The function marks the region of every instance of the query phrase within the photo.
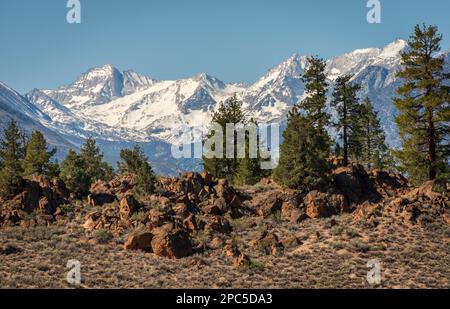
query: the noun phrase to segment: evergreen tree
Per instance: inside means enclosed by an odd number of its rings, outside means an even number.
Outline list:
[[[28,142],[25,149],[25,156],[22,162],[24,173],[25,176],[29,176],[34,174],[45,175],[49,177],[56,177],[59,173],[57,164],[51,162],[51,158],[55,155],[56,151],[56,147],[48,151],[48,146],[44,136],[40,131],[36,131],[32,133],[31,139]]]
[[[61,170],[60,177],[65,183],[68,189],[73,192],[79,194],[84,194],[88,192],[92,181],[87,171],[88,169],[86,162],[82,157],[74,151],[70,150],[64,161],[61,164]]]
[[[329,162],[330,148],[328,144],[330,138],[323,134],[323,130],[315,127],[311,124],[311,120],[300,113],[297,106],[288,114],[288,124],[286,129],[283,134],[284,140],[280,148],[280,156],[279,163],[273,174],[276,181],[281,184],[292,188],[303,189],[320,189],[324,188],[329,184],[331,171],[331,163]]]
[[[253,185],[257,183],[261,178],[269,175],[268,171],[262,170],[261,167],[261,159],[259,151],[259,142],[260,142],[258,133],[256,131],[256,140],[257,138],[256,147],[256,157],[253,158],[250,154],[250,147],[249,132],[246,132],[245,141],[245,157],[238,159],[238,167],[236,173],[234,177],[234,183],[240,185]],[[249,123],[253,124],[257,130],[257,124],[252,118]]]
[[[325,129],[329,122],[330,116],[326,113],[327,89],[328,85],[326,81],[326,76],[325,71],[326,63],[321,59],[309,56],[307,69],[302,77],[305,87],[306,98],[288,114],[288,126],[283,134],[284,140],[280,148],[280,157],[278,166],[274,171],[274,177],[279,183],[293,188],[314,189],[321,189],[326,187],[330,183],[331,167],[330,158],[331,141]]]
[[[91,136],[87,139],[86,139],[81,149],[80,154],[81,158],[85,161],[86,168],[86,172],[93,183],[98,180],[102,180],[107,181],[111,180],[114,176],[114,170],[107,162],[103,161],[103,155],[97,145],[95,140]]]
[[[330,118],[329,114],[326,112],[327,92],[328,83],[327,82],[327,77],[325,73],[326,63],[324,60],[316,57],[308,57],[308,67],[302,76],[302,80],[305,85],[305,91],[306,97],[300,104],[301,109],[303,109],[310,119],[312,124],[319,129],[324,129],[329,124]]]
[[[383,165],[383,159],[387,151],[387,147],[385,144],[385,135],[380,123],[377,112],[374,110],[370,100],[367,96],[361,106],[361,143],[362,162],[366,164],[369,169],[374,168],[381,168]]]
[[[237,134],[235,130],[234,135],[234,141],[227,141],[234,144],[234,153],[233,158],[227,158],[226,149],[227,140],[226,133],[226,124],[245,124],[245,117],[242,108],[242,103],[237,98],[236,94],[223,103],[221,103],[217,111],[213,115],[212,122],[218,125],[222,128],[223,134],[222,138],[223,144],[223,152],[221,157],[208,158],[206,157],[203,158],[204,164],[204,170],[210,173],[217,178],[226,178],[231,180],[235,177],[239,163],[237,156]],[[210,138],[216,134],[216,133],[212,128],[206,138]],[[214,144],[212,151],[216,149]]]
[[[152,194],[154,191],[156,178],[150,165],[147,158],[141,149],[139,145],[136,144],[133,149],[125,149],[121,150],[120,155],[122,162],[118,162],[118,166],[120,173],[133,173],[136,177],[136,185],[134,189],[134,192],[139,195],[143,195]]]
[[[7,128],[4,130],[2,138],[0,142],[0,197],[6,199],[11,197],[16,194],[22,181],[22,177],[23,170],[21,164],[21,160],[23,159],[24,151],[24,135],[20,130],[15,121],[11,120]]]
[[[393,99],[399,113],[396,119],[402,141],[402,149],[396,153],[401,164],[400,168],[408,174],[414,183],[420,183],[426,180],[432,180],[445,174],[449,169],[449,160],[450,148],[449,144],[450,122],[449,88],[448,86],[449,74],[444,72],[444,59],[438,55],[442,38],[435,26],[422,26],[417,25],[408,43],[409,47],[401,56],[404,69],[398,73],[398,77],[403,78],[404,84],[396,90],[400,97]]]
[[[361,135],[359,118],[361,113],[357,93],[360,89],[360,85],[351,82],[352,76],[348,75],[339,77],[336,81],[335,88],[333,92],[333,97],[332,104],[336,109],[338,113],[338,121],[335,125],[337,129],[341,132],[341,137],[343,144],[343,152],[344,160],[343,165],[347,166],[349,162],[349,155],[359,156],[361,150],[360,137]]]

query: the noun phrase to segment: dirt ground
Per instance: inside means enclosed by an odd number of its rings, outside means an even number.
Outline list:
[[[26,229],[19,227],[4,228],[0,232],[0,288],[69,288],[76,287],[67,283],[67,261],[74,259],[81,262],[81,288],[286,288],[290,289],[311,288],[450,288],[450,229],[448,225],[436,222],[423,226],[408,226],[386,219],[376,228],[353,224],[350,214],[324,219],[308,220],[298,223],[282,222],[275,217],[264,219],[253,215],[232,221],[233,229],[231,236],[252,261],[244,266],[236,266],[222,254],[222,250],[209,250],[184,259],[172,260],[137,251],[127,251],[123,249],[124,237],[114,238],[104,233],[89,234],[75,221],[65,226],[35,227]],[[264,249],[251,246],[251,240],[268,227],[272,228],[284,246],[284,251],[275,256],[266,253]],[[375,259],[380,262],[381,284],[373,286],[367,282],[368,262]],[[198,233],[197,238],[208,237]]]

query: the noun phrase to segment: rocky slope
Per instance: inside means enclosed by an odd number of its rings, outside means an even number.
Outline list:
[[[333,186],[326,192],[303,192],[282,188],[268,179],[253,187],[232,188],[226,181],[213,179],[209,174],[188,173],[180,178],[159,178],[155,194],[137,200],[131,193],[134,183],[133,175],[123,175],[108,183],[98,182],[92,185],[90,195],[82,201],[73,198],[61,182],[38,177],[24,182],[22,192],[9,201],[0,201],[0,264],[1,287],[70,287],[64,280],[67,259],[76,259],[82,262],[82,288],[124,287],[207,288],[287,288],[373,288],[366,280],[368,260],[382,262],[382,283],[376,287],[446,288],[450,287],[449,258],[450,196],[448,183],[430,182],[418,188],[410,187],[402,176],[379,171],[367,173],[359,166],[335,169]]]

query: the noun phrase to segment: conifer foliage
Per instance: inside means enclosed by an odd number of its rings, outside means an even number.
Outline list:
[[[222,147],[222,153],[217,156],[211,158],[205,157],[203,158],[205,171],[210,173],[217,178],[226,178],[231,181],[235,176],[238,168],[239,162],[236,151],[237,145],[237,132],[235,131],[233,136],[229,137],[234,139],[227,141],[226,130],[226,125],[229,124],[236,125],[245,123],[245,117],[242,108],[242,104],[235,95],[223,102],[220,103],[219,107],[212,117],[212,123],[219,125],[222,130],[222,145],[212,145],[211,150],[215,151],[221,147]],[[234,154],[227,158],[226,149],[227,142],[234,145]],[[213,127],[207,136],[208,139],[221,132],[216,132]]]
[[[87,172],[87,166],[86,162],[81,155],[77,154],[74,150],[69,150],[69,151],[65,159],[61,164],[61,170],[60,177],[65,183],[68,189],[73,192],[80,195],[86,194],[89,190],[92,181],[89,174]]]
[[[156,179],[150,164],[149,165],[148,159],[143,152],[139,145],[136,144],[133,149],[125,149],[121,150],[120,154],[121,162],[118,162],[119,173],[130,173],[135,175],[137,184],[134,189],[135,193],[139,195],[143,195],[150,194],[154,192],[154,187]]]
[[[448,177],[450,148],[449,141],[450,127],[449,82],[449,74],[444,71],[444,59],[438,55],[443,37],[435,26],[417,25],[408,43],[409,47],[402,55],[403,70],[397,76],[403,79],[404,83],[397,91],[400,97],[394,99],[394,103],[400,113],[396,119],[403,146],[401,150],[397,152],[397,156],[400,161],[402,170],[408,173],[413,182],[418,183],[428,180],[432,180],[438,177]]]
[[[23,170],[21,162],[24,154],[24,135],[19,128],[14,120],[11,120],[8,125],[4,130],[0,143],[0,197],[6,199],[16,194],[20,186],[22,179]]]
[[[327,88],[326,78],[324,73],[325,67],[325,63],[321,59],[310,57],[308,68],[305,72],[303,78],[305,83],[306,99],[292,109],[288,116],[288,126],[283,134],[284,140],[280,148],[280,157],[278,166],[274,171],[274,177],[277,182],[281,184],[292,188],[307,189],[320,189],[325,187],[330,183],[331,165],[329,161],[331,145],[329,137],[325,129],[325,125],[329,122],[329,115],[325,112]]]
[[[44,136],[40,131],[36,131],[32,133],[32,134],[30,139],[26,145],[25,152],[25,156],[22,162],[25,177],[26,176],[35,175],[33,174],[49,176],[50,178],[58,176],[59,172],[59,167],[57,162],[52,162],[51,159],[56,153],[56,148],[52,148],[51,150],[48,150],[48,146]]]
[[[348,165],[350,156],[359,157],[361,150],[361,142],[360,144],[361,129],[359,116],[361,115],[361,111],[357,94],[360,89],[360,85],[352,82],[352,75],[345,75],[337,78],[333,94],[333,99],[331,103],[336,109],[338,114],[338,121],[335,125],[336,129],[340,132],[340,136],[342,140],[344,163],[343,161],[344,167]]]
[[[385,144],[385,135],[380,123],[377,112],[374,110],[370,100],[367,96],[359,108],[361,108],[360,123],[361,124],[360,129],[361,161],[366,165],[368,169],[383,169],[387,160],[387,147]]]
[[[100,149],[97,145],[96,141],[91,137],[86,139],[81,149],[80,154],[81,158],[85,161],[86,168],[86,172],[92,183],[98,180],[108,181],[111,180],[114,174],[113,168],[109,164],[103,160],[103,155],[100,151]]]
[[[103,161],[103,155],[101,152],[94,139],[90,138],[86,139],[79,154],[72,150],[70,150],[66,158],[61,164],[61,177],[69,189],[78,194],[84,194],[88,192],[91,184],[98,180],[108,181],[113,177],[114,173],[112,167]]]
[[[327,81],[327,77],[325,73],[326,63],[324,60],[316,57],[308,57],[308,67],[302,76],[302,80],[305,85],[305,92],[307,96],[301,103],[301,107],[306,113],[312,124],[317,128],[324,129],[329,123],[330,115],[326,112],[327,90],[328,85]]]

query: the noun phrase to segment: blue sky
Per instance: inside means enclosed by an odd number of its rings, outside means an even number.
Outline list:
[[[23,93],[33,88],[52,88],[69,83],[90,67],[111,63],[121,69],[132,69],[159,79],[174,79],[191,76],[200,72],[206,72],[228,82],[253,82],[265,72],[294,53],[305,54],[317,54],[325,58],[358,48],[371,47],[381,47],[398,38],[407,39],[415,23],[427,23],[436,24],[445,37],[443,44],[444,49],[450,48],[450,0],[382,0],[382,23],[378,25],[368,24],[366,20],[366,0],[345,0],[341,1],[319,0],[128,0],[81,0],[82,10],[82,22],[79,26],[66,23],[66,0],[0,0],[0,80]]]

